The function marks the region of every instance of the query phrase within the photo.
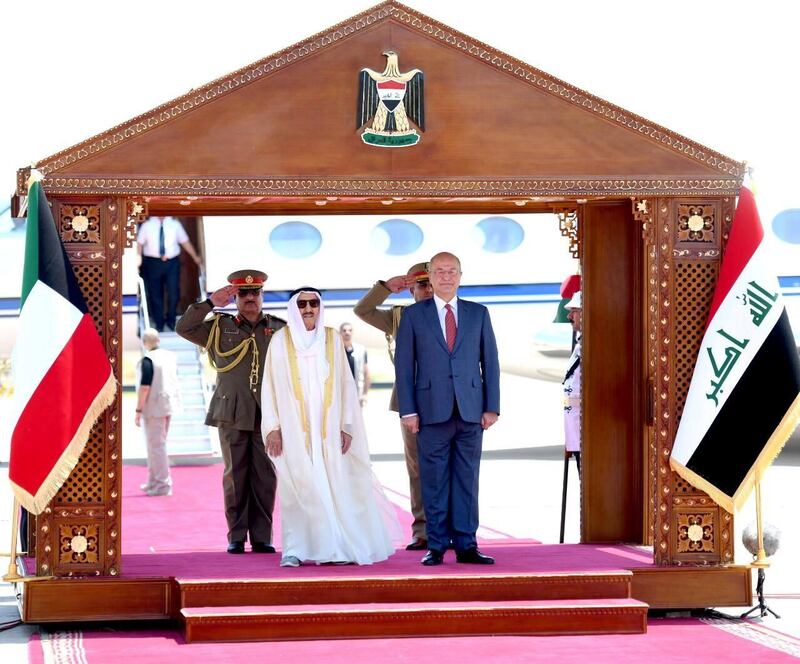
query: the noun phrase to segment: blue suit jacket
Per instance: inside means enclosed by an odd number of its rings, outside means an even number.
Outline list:
[[[458,327],[453,353],[448,351],[433,298],[407,307],[403,312],[396,340],[395,361],[396,382],[400,415],[419,414],[421,426],[448,421],[453,415],[455,400],[462,420],[479,423],[483,412],[499,412],[499,365],[495,338],[487,308],[477,303],[458,299]]]

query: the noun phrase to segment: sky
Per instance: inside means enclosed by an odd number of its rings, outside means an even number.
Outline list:
[[[757,3],[729,0],[583,2],[572,0],[554,2],[407,0],[413,8],[567,82],[753,167],[762,217],[766,224],[782,209],[800,208],[800,137],[797,30],[800,19],[800,3],[768,0]],[[283,49],[376,4],[367,0],[272,2],[153,1],[115,2],[42,0],[35,3],[5,2],[0,9],[0,75],[4,84],[0,130],[0,201],[7,201],[15,186],[15,170],[70,146],[234,70]]]

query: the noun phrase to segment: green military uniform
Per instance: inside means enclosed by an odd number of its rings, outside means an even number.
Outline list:
[[[177,324],[176,331],[179,335],[208,350],[210,360],[217,370],[217,384],[210,403],[205,423],[218,428],[224,464],[223,483],[225,507],[229,542],[245,542],[249,533],[250,542],[270,545],[272,540],[272,519],[276,490],[276,477],[274,468],[266,453],[260,429],[261,413],[260,409],[261,385],[265,356],[273,333],[287,324],[282,319],[263,314],[254,326],[242,315],[231,315],[219,312],[212,314],[213,306],[210,300],[190,305]],[[257,352],[254,357],[253,344]]]
[[[395,340],[404,306],[395,306],[389,309],[377,309],[392,293],[383,281],[378,281],[359,301],[354,308],[354,313],[363,321],[385,333],[389,344],[394,338]],[[401,425],[401,431],[404,443],[404,452],[409,479],[410,499],[411,509],[414,520],[412,526],[412,537],[419,540],[426,540],[425,517],[422,501],[417,444],[417,436]],[[395,412],[399,411],[396,387],[393,386],[390,402],[390,409]]]

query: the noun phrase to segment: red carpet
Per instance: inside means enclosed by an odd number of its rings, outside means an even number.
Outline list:
[[[743,638],[694,619],[648,620],[648,633],[643,635],[568,636],[546,637],[470,637],[424,638],[221,644],[185,643],[176,633],[165,630],[140,631],[113,629],[79,632],[59,632],[34,638],[29,645],[29,664],[43,664],[47,661],[105,664],[112,662],[188,664],[198,662],[205,664],[266,661],[299,664],[307,662],[379,664],[439,664],[456,661],[467,663],[497,664],[541,662],[638,664],[642,662],[678,664],[756,662],[765,664],[797,661],[792,652],[800,653],[800,644],[794,639],[757,627],[745,627],[751,631]],[[46,660],[44,653],[59,652],[62,658]]]
[[[122,577],[172,576],[184,579],[291,577],[331,576],[331,567],[310,565],[297,568],[279,568],[279,555],[247,554],[235,556],[226,553],[226,527],[222,508],[221,465],[173,467],[173,495],[168,497],[148,497],[139,490],[139,485],[146,480],[146,469],[141,466],[125,466],[123,477],[123,542]],[[652,556],[647,549],[629,546],[574,545],[544,545],[532,540],[505,538],[480,540],[481,550],[497,559],[492,573],[517,573],[575,571],[610,571],[652,565]],[[371,574],[406,576],[429,574],[484,574],[482,566],[457,565],[451,552],[445,556],[445,565],[432,570],[419,565],[423,552],[408,552],[401,548],[389,560],[369,567],[343,566],[335,568],[336,576],[364,576],[366,570]],[[410,540],[411,515],[397,507],[398,516]],[[276,509],[274,541],[279,547],[280,539],[279,514]]]

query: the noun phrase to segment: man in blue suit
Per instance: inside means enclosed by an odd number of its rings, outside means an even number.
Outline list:
[[[482,554],[477,548],[476,533],[478,525],[478,483],[483,431],[496,423],[499,413],[499,366],[496,343],[488,311],[484,306],[457,298],[461,275],[460,260],[451,253],[441,252],[430,260],[430,281],[434,291],[434,298],[406,307],[397,334],[395,357],[396,383],[402,425],[417,434],[423,504],[425,510],[429,551],[422,560],[422,565],[431,566],[442,564],[444,552],[452,540],[458,563],[494,564],[493,558]]]

